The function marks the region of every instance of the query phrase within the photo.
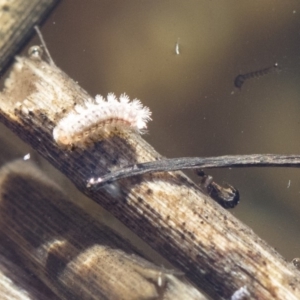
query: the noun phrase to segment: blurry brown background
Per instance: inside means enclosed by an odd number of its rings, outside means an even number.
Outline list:
[[[208,0],[111,0],[99,1],[65,0],[60,4],[41,29],[55,63],[92,95],[114,92],[118,95],[125,92],[132,98],[138,98],[153,111],[153,120],[149,126],[149,133],[144,138],[162,154],[168,157],[266,153],[292,154],[300,152],[300,5],[298,0],[256,0],[248,1],[228,0],[224,1]],[[289,260],[300,255],[300,170],[275,168],[269,169],[229,169],[208,171],[220,184],[227,182],[240,189],[241,203],[231,212],[249,226]],[[30,151],[32,159],[37,161],[50,176],[54,172],[37,155],[1,126],[3,140],[0,144],[1,164],[13,158],[21,157]],[[272,66],[276,61],[281,68],[281,72],[246,81],[241,90],[236,89],[232,83],[238,74],[253,71]],[[178,40],[180,53],[176,56],[175,47]],[[30,44],[40,44],[35,37]],[[102,216],[113,223],[110,216]]]

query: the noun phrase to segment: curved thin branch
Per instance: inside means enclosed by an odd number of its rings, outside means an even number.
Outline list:
[[[288,155],[266,154],[255,154],[251,155],[231,155],[215,157],[189,157],[166,159],[137,164],[122,168],[98,178],[91,178],[88,182],[88,184],[91,188],[96,190],[102,187],[106,184],[112,183],[123,178],[157,172],[165,172],[189,169],[221,168],[252,167],[300,167],[300,155]]]

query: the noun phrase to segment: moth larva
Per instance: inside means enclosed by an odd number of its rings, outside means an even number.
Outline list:
[[[276,70],[278,70],[278,63],[276,63],[271,67],[270,67],[256,71],[247,73],[245,74],[240,74],[235,78],[234,83],[235,87],[240,88],[241,88],[245,81],[246,80],[251,78],[255,78],[260,77],[267,74],[274,72]]]
[[[142,134],[147,127],[147,123],[150,119],[151,113],[148,107],[144,107],[139,100],[135,99],[132,102],[127,95],[122,93],[118,100],[113,93],[109,93],[106,99],[99,95],[96,96],[94,101],[89,101],[84,104],[86,105],[76,105],[74,109],[58,122],[57,126],[53,129],[53,138],[58,144],[65,145],[73,145],[83,142],[92,135],[102,130],[105,130],[109,127],[118,127],[127,130],[135,131]]]

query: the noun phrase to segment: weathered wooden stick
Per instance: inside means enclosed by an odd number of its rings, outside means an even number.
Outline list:
[[[101,224],[100,220],[93,219],[80,209],[70,202],[60,189],[29,162],[17,161],[3,167],[0,172],[0,232],[3,237],[2,243],[14,250],[18,260],[38,278],[44,282],[60,299],[122,299],[126,300],[141,299],[178,299],[203,300],[207,299],[195,288],[185,280],[182,273],[156,266],[137,255],[137,251],[126,241],[115,234],[112,230]]]
[[[6,67],[8,67],[15,55],[25,43],[28,40],[29,36],[33,34],[33,26],[43,21],[49,13],[60,0],[0,0],[0,70],[2,74]]]
[[[215,299],[228,299],[238,289],[245,287],[253,299],[300,299],[300,290],[299,273],[276,252],[233,216],[215,203],[181,172],[157,173],[127,178],[106,186],[98,191],[92,191],[87,186],[91,177],[96,178],[121,167],[161,159],[160,155],[137,134],[116,128],[92,135],[88,143],[79,147],[61,147],[55,141],[51,132],[60,119],[74,109],[75,104],[84,104],[92,98],[57,67],[49,64],[34,56],[30,58],[18,58],[13,70],[5,84],[6,88],[0,96],[1,121],[15,132],[72,180],[79,189],[112,213],[151,246],[181,270],[195,283]]]

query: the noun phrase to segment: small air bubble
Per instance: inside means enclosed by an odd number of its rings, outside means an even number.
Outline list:
[[[43,49],[39,46],[35,45],[35,46],[30,47],[28,51],[28,54],[31,59],[36,60],[41,60],[42,58],[43,53]]]
[[[300,270],[300,258],[294,258],[292,261],[293,265],[299,270]]]
[[[29,153],[27,154],[23,157],[24,162],[25,161],[30,159],[30,153]]]

